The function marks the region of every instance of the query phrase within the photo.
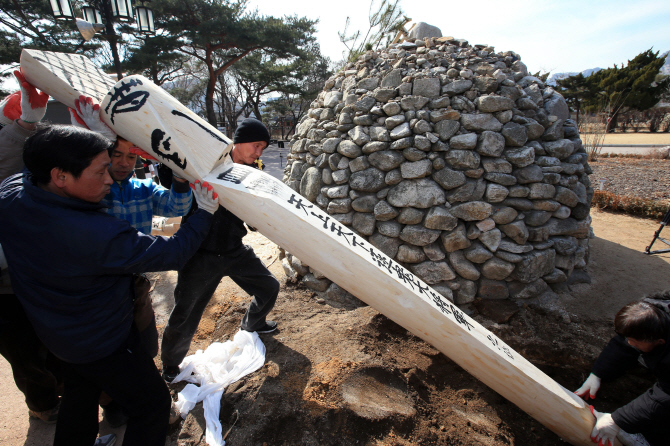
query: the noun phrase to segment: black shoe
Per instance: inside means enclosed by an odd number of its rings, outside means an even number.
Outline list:
[[[277,323],[273,321],[266,321],[266,323],[260,328],[256,330],[255,330],[258,334],[269,333],[274,332],[277,328]]]
[[[127,424],[128,418],[123,412],[122,408],[119,404],[114,401],[106,405],[101,406],[103,409],[103,415],[107,422],[111,428],[117,428]]]
[[[173,382],[175,378],[179,375],[180,371],[178,366],[164,366],[162,370],[162,376],[163,378],[168,384]]]

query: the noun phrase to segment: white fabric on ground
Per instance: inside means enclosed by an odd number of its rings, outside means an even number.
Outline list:
[[[240,330],[233,339],[222,343],[213,343],[205,351],[199,350],[193,355],[187,356],[180,365],[180,373],[172,382],[184,381],[199,384],[199,387],[193,384],[189,384],[179,393],[176,405],[184,419],[197,402],[203,401],[204,413],[206,421],[206,443],[211,446],[224,446],[226,442],[222,438],[222,427],[219,421],[220,402],[222,394],[226,387],[262,367],[265,361],[265,347],[257,333]]]

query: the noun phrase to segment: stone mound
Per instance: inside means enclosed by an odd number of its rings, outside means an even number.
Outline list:
[[[284,182],[358,234],[458,305],[469,305],[477,296],[486,299],[526,299],[539,296],[550,288],[562,291],[574,270],[584,270],[588,262],[590,227],[590,205],[593,193],[588,176],[591,171],[575,122],[570,119],[566,100],[550,86],[530,74],[518,55],[512,52],[496,53],[493,47],[446,37],[399,43],[379,52],[369,51],[329,79],[296,130],[287,159]],[[283,262],[288,274],[322,291],[331,283],[302,263],[303,273],[296,273],[290,262]]]

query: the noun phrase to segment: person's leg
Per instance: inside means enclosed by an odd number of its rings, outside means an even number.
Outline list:
[[[171,402],[170,394],[153,361],[143,348],[137,330],[133,327],[127,340],[111,355],[90,363],[72,365],[84,381],[92,382],[106,393],[123,408],[124,413],[129,416],[124,437],[124,446],[163,446],[166,438]],[[99,391],[93,403],[97,406]],[[93,439],[87,446],[93,443]]]
[[[218,285],[225,274],[227,263],[225,258],[199,250],[178,273],[178,281],[174,293],[175,305],[171,313],[164,331],[161,346],[161,358],[164,368],[178,366],[186,355],[205,308],[213,295]]]
[[[228,270],[229,277],[239,286],[253,298],[241,322],[241,328],[247,331],[255,331],[260,329],[265,326],[266,321],[266,317],[273,307],[276,301],[280,286],[278,281],[255,254],[252,248],[246,247],[246,251]]]
[[[63,363],[64,392],[61,403],[53,446],[89,446],[94,443],[98,432],[98,402],[101,391],[100,387],[79,373],[75,364]]]
[[[159,337],[155,319],[155,316],[146,328],[140,331],[139,333],[142,344],[145,350],[152,359],[158,354],[158,339]]]
[[[46,367],[48,352],[37,336],[32,326],[15,295],[2,295],[3,304],[2,317],[5,322],[0,324],[0,353],[11,365],[15,382],[18,388],[24,393],[27,406],[32,412],[47,412],[55,409],[59,402],[56,391],[57,385],[57,379]]]

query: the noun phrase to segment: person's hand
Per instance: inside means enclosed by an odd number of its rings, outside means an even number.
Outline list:
[[[213,191],[213,187],[206,182],[201,183],[198,179],[194,184],[189,185],[194,191],[194,196],[199,208],[205,210],[211,214],[215,213],[219,206],[217,193]]]
[[[77,127],[88,129],[88,127],[82,118],[80,117],[75,109],[68,107],[68,110],[70,114],[71,121],[71,125]]]
[[[0,111],[1,117],[0,122],[6,125],[10,124],[21,116],[21,94],[20,90],[11,94],[4,99],[0,104]]]
[[[49,99],[49,95],[43,92],[38,92],[36,88],[27,82],[25,78],[19,70],[15,70],[14,73],[19,83],[21,94],[21,114],[20,119],[25,122],[31,124],[40,121],[46,113],[47,103]]]
[[[620,428],[613,420],[610,413],[601,413],[597,411],[590,405],[590,409],[592,413],[596,418],[596,423],[591,433],[591,440],[599,446],[614,446],[614,442],[620,430]]]
[[[113,130],[103,122],[100,120],[100,108],[99,104],[94,104],[92,98],[82,95],[75,102],[77,113],[89,129],[102,135],[111,140],[116,140],[117,136]]]
[[[587,400],[590,398],[595,399],[597,391],[599,390],[601,383],[601,379],[597,376],[591,373],[587,379],[581,387],[574,392],[577,395]]]

